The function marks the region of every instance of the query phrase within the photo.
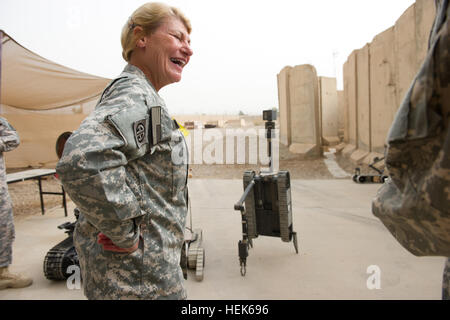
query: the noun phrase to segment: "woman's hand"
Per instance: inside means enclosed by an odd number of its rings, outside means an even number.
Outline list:
[[[135,245],[129,248],[122,248],[115,245],[107,236],[102,233],[98,234],[97,242],[102,245],[104,250],[116,252],[121,253],[129,253],[133,252],[137,250],[139,244],[139,240],[137,241]]]

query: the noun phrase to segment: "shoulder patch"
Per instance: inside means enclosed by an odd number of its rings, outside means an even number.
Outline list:
[[[148,145],[149,135],[148,137],[149,117],[145,106],[139,106],[135,105],[134,107],[121,110],[111,115],[106,116],[105,121],[112,125],[118,133],[124,142],[122,150],[127,156],[128,160],[132,160],[143,156],[147,151],[149,146]]]
[[[148,142],[148,130],[149,120],[148,118],[144,118],[133,123],[134,136],[136,143],[137,147],[140,148],[143,144],[147,144]]]

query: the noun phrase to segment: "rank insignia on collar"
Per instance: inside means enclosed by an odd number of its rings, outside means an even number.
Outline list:
[[[134,122],[133,125],[134,135],[137,147],[139,148],[143,145],[148,143],[148,128],[149,120],[150,119],[147,118],[140,120]]]

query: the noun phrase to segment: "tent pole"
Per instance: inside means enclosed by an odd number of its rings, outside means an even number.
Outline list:
[[[2,114],[1,99],[1,88],[2,64],[2,47],[3,33],[0,29],[0,114]]]

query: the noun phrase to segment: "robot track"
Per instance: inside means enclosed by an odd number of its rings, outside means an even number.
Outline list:
[[[48,251],[45,257],[43,266],[45,277],[50,280],[64,280],[68,278],[71,274],[67,272],[67,268],[72,265],[79,265],[78,257],[73,244],[73,238],[70,236],[58,244]]]

